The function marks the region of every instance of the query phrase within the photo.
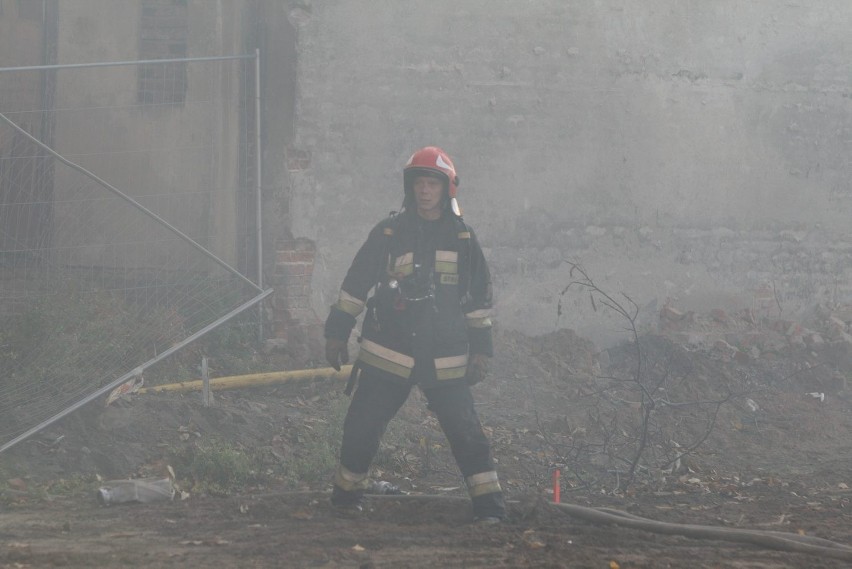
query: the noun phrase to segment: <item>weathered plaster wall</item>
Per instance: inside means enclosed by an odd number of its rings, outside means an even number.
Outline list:
[[[309,167],[293,173],[293,235],[317,240],[313,304],[324,316],[354,253],[372,225],[401,202],[401,167],[412,149],[428,144],[442,145],[454,158],[461,175],[460,200],[490,257],[495,280],[499,324],[536,333],[567,325],[598,339],[613,338],[621,324],[591,312],[585,295],[565,295],[566,313],[556,321],[556,302],[569,277],[561,258],[577,259],[604,289],[625,293],[647,309],[667,303],[752,303],[757,290],[772,285],[784,311],[816,300],[852,300],[852,233],[847,229],[852,207],[849,152],[852,148],[852,4],[843,0],[814,3],[783,0],[650,1],[478,0],[422,2],[328,0],[311,4],[299,30],[299,102],[295,146],[311,159]]]
[[[41,20],[30,17],[32,11],[21,10],[21,4],[10,0],[0,0],[0,44],[0,66],[5,67],[42,64],[42,29],[43,25]],[[5,94],[6,86],[2,85],[0,93]]]
[[[243,80],[236,63],[188,64],[186,102],[182,104],[139,105],[137,97],[137,67],[125,66],[57,71],[55,144],[59,152],[108,181],[207,246],[227,262],[237,265],[237,190],[240,186],[239,170],[241,125],[239,114],[240,92]],[[60,64],[139,60],[140,3],[136,0],[59,2],[57,50]],[[244,54],[243,20],[248,0],[189,0],[187,8],[188,32],[186,57]],[[120,234],[120,228],[133,220],[136,213],[128,208],[129,218],[116,213],[116,209],[94,216],[82,229],[96,235],[103,233]],[[80,216],[80,209],[65,203],[55,207],[59,232],[75,225],[62,223],[63,216]],[[79,184],[77,174],[61,168],[56,170],[56,186]],[[78,263],[110,263],[99,258],[100,250],[94,247],[81,251]],[[148,252],[127,245],[125,254],[145,264]],[[64,239],[75,242],[79,236],[68,235]]]
[[[20,249],[32,246],[38,239],[37,232],[29,229],[36,225],[35,220],[42,219],[47,208],[25,204],[22,196],[31,193],[36,175],[32,168],[17,162],[5,159],[22,150],[25,154],[32,152],[20,135],[15,134],[7,127],[0,126],[0,229],[0,235],[14,234],[15,247]],[[0,0],[0,67],[7,67],[44,64],[50,58],[51,50],[45,48],[45,24],[42,19],[40,10],[35,13],[24,4],[7,0]],[[35,132],[44,132],[46,126],[40,114],[30,112],[35,106],[40,107],[44,97],[40,78],[37,74],[5,73],[0,80],[0,112]],[[42,192],[34,201],[46,202],[50,197]],[[9,227],[15,228],[10,233]]]

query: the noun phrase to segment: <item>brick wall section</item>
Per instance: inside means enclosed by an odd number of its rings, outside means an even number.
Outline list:
[[[317,343],[322,335],[321,322],[311,306],[311,283],[314,267],[316,248],[313,241],[306,239],[279,240],[276,247],[275,270],[272,285],[275,290],[272,303],[272,326],[273,343],[286,346],[288,351],[303,356],[317,353]]]

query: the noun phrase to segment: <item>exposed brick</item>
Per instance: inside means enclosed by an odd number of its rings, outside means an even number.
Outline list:
[[[313,273],[313,260],[312,258],[308,260],[295,259],[287,261],[283,261],[279,260],[276,264],[276,270],[284,274],[292,274],[296,275],[309,274]],[[285,255],[292,257],[300,256],[304,253],[296,252],[289,252]],[[279,252],[278,256],[282,256],[282,252]]]
[[[310,292],[309,286],[302,284],[298,283],[292,284],[287,284],[284,288],[284,292],[286,297],[304,296],[308,296]]]
[[[289,300],[289,304],[292,309],[310,308],[310,298],[306,296],[302,297],[294,297]]]
[[[289,349],[304,350],[308,338],[314,343],[322,335],[317,330],[321,323],[312,309],[310,300],[313,270],[316,252],[315,244],[308,239],[296,238],[279,238],[276,243],[276,260],[274,276],[273,326],[276,339],[286,340]]]
[[[307,263],[299,262],[295,262],[291,263],[278,264],[276,273],[287,277],[300,277],[312,274],[312,266]]]

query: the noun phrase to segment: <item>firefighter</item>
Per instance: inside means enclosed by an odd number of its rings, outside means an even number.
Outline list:
[[[432,146],[415,151],[403,169],[404,197],[402,209],[375,226],[353,260],[325,324],[326,358],[335,369],[348,362],[347,342],[357,317],[364,312],[359,351],[346,391],[353,396],[344,422],[342,446],[331,499],[333,505],[348,512],[361,512],[364,492],[372,484],[367,473],[387,426],[415,385],[426,395],[429,409],[436,415],[468,488],[475,522],[495,523],[505,519],[505,503],[489,445],[475,409],[470,387],[486,378],[492,347],[490,312],[492,297],[489,269],[472,229],[463,221],[456,196],[459,180],[451,158],[440,148]]]

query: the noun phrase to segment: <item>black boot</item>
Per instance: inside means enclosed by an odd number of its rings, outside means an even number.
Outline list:
[[[500,523],[507,518],[504,499],[502,493],[497,493],[490,493],[478,496],[472,498],[472,502],[474,522],[486,524]]]
[[[364,490],[359,490],[347,491],[335,485],[332,494],[330,501],[335,510],[342,515],[349,516],[358,516],[364,511]]]

